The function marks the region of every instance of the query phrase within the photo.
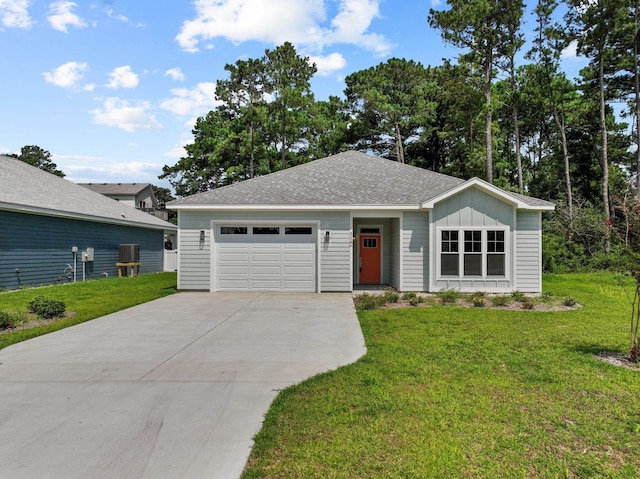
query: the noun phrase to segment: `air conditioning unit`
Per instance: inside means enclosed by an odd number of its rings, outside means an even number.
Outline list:
[[[119,247],[119,262],[123,263],[138,262],[140,261],[140,244],[120,244]]]

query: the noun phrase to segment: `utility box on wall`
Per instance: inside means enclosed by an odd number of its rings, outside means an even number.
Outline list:
[[[82,261],[85,262],[93,262],[94,260],[94,248],[87,248],[86,250],[82,252]]]
[[[119,262],[123,263],[140,262],[140,244],[120,244],[119,247]]]

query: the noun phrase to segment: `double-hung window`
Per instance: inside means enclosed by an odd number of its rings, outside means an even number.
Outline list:
[[[473,229],[449,229],[440,231],[440,276],[471,277],[505,277],[506,271],[505,230]]]

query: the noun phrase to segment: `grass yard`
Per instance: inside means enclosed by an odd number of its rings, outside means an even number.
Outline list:
[[[243,477],[252,478],[640,478],[640,372],[608,364],[593,356],[602,350],[628,353],[631,304],[612,274],[545,275],[544,289],[558,296],[572,296],[584,307],[562,312],[505,311],[476,308],[436,307],[365,311],[358,313],[369,353],[357,363],[316,377],[282,391],[268,412]]]
[[[42,295],[48,298],[64,302],[71,316],[31,328],[3,331],[0,335],[0,349],[12,344],[83,322],[165,296],[176,292],[177,278],[176,273],[167,273],[149,274],[138,277],[114,278],[95,280],[77,283],[25,289],[0,293],[0,310],[25,318],[28,310],[28,303],[37,296]],[[21,327],[29,326],[28,322]]]

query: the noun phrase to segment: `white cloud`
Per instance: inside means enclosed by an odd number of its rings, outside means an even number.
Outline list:
[[[78,28],[85,28],[87,25],[79,16],[72,12],[72,9],[78,6],[76,3],[64,0],[60,0],[49,4],[49,14],[48,19],[51,26],[55,29],[66,33],[68,25]]]
[[[28,28],[32,25],[32,21],[29,15],[28,8],[30,4],[30,0],[0,0],[0,24],[5,27],[22,28]]]
[[[90,111],[93,116],[93,123],[120,128],[126,131],[131,132],[142,130],[161,130],[162,126],[149,111],[151,107],[148,102],[138,102],[133,104],[115,97],[110,97],[105,100],[102,108],[98,108]]]
[[[171,89],[172,98],[163,100],[160,105],[162,108],[180,116],[191,116],[195,118],[204,114],[213,109],[218,104],[215,100],[215,93],[216,83],[204,82],[191,89],[183,88]]]
[[[315,63],[318,71],[318,75],[323,76],[327,76],[345,67],[347,63],[343,56],[339,53],[334,52],[327,56],[310,56],[308,60],[312,63]]]
[[[326,26],[326,0],[196,0],[194,3],[196,14],[194,18],[184,22],[176,38],[182,49],[192,52],[198,51],[200,42],[220,37],[238,43],[250,40],[255,40],[279,44],[286,41],[320,50],[325,46],[340,43],[354,44],[382,55],[389,53],[391,48],[384,36],[368,32],[372,20],[379,16],[378,0],[339,0],[338,13],[331,21],[329,27]]]
[[[575,59],[578,57],[577,48],[578,44],[577,40],[573,40],[562,50],[561,54],[561,58],[564,59]]]
[[[113,89],[122,88],[135,88],[139,84],[139,80],[138,75],[133,72],[130,66],[126,65],[115,68],[110,74],[110,80],[106,86]]]
[[[109,17],[116,20],[127,23],[130,20],[124,15],[115,13],[113,9],[112,8],[108,8],[104,10],[108,17]]]
[[[183,81],[185,80],[185,76],[183,72],[182,72],[180,68],[176,67],[177,68],[172,68],[165,71],[164,75],[166,76],[170,76],[173,80],[179,81]]]
[[[68,62],[58,67],[50,72],[44,72],[43,75],[46,81],[60,87],[67,88],[72,88],[76,86],[79,81],[83,79],[83,72],[87,70],[89,66],[85,63],[73,62]]]

